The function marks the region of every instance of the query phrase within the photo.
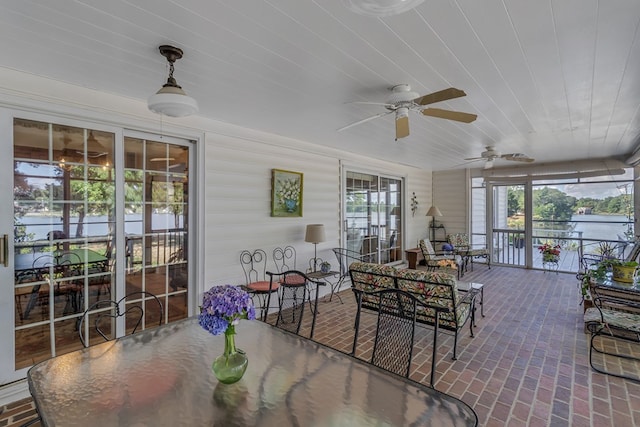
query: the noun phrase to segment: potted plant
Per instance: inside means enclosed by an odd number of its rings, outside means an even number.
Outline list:
[[[581,281],[581,294],[584,304],[585,310],[593,305],[591,292],[590,290],[592,282],[604,279],[610,267],[605,263],[599,263],[596,268],[587,269],[586,271],[579,276]]]
[[[638,268],[638,262],[634,261],[626,261],[613,258],[609,258],[602,261],[599,265],[612,270],[613,280],[626,283],[633,283],[635,278],[636,271]]]
[[[542,259],[543,263],[556,263],[559,261],[560,251],[560,245],[553,245],[546,243],[538,247],[539,252],[542,254]]]
[[[329,273],[331,269],[331,266],[329,262],[325,261],[320,264],[320,268],[322,273]]]

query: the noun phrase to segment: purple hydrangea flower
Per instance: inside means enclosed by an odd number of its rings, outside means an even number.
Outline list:
[[[204,293],[203,300],[199,317],[199,324],[206,330],[214,335],[217,335],[226,331],[227,327],[231,324],[236,325],[240,319],[247,319],[251,320],[255,319],[255,309],[251,298],[248,293],[236,286],[230,285],[224,285],[220,286],[214,286]]]

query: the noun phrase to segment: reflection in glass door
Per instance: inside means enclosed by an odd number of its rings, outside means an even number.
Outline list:
[[[126,294],[143,291],[167,297],[163,300],[168,321],[174,321],[186,317],[188,300],[188,192],[189,148],[186,146],[124,136],[125,213],[125,234]]]
[[[148,291],[159,297],[164,307],[163,314],[158,308],[146,310],[141,329],[157,325],[161,315],[164,323],[188,316],[187,299],[188,258],[187,253],[189,145],[128,138],[118,140],[118,133],[17,118],[13,120],[14,146],[14,220],[14,278],[13,295],[15,334],[14,369],[19,370],[45,359],[81,348],[77,327],[79,319],[87,308],[99,300],[116,300],[133,291]],[[125,319],[104,330],[111,338],[133,329]],[[125,146],[123,159],[116,156],[118,144]],[[91,335],[91,343],[101,342],[102,338]],[[144,300],[127,300],[125,304],[138,302],[145,306]],[[124,206],[117,205],[116,200],[124,200]],[[125,182],[120,189],[116,182]]]
[[[401,240],[402,232],[402,180],[356,172],[346,171],[345,197],[346,203],[345,218],[346,248],[362,256],[364,261],[376,263],[390,263],[402,260]]]

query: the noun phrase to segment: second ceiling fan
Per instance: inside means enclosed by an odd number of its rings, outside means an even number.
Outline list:
[[[480,156],[478,157],[465,158],[464,160],[468,161],[469,163],[477,161],[485,161],[484,169],[491,169],[494,165],[494,161],[498,159],[504,159],[510,161],[523,162],[530,163],[536,160],[522,153],[515,153],[501,154],[500,152],[496,151],[495,146],[486,146],[486,151],[482,152]]]
[[[408,84],[401,84],[391,87],[391,94],[385,103],[367,102],[352,102],[362,104],[381,105],[385,107],[388,111],[377,114],[355,122],[338,129],[339,132],[349,128],[392,113],[396,114],[396,140],[405,137],[409,135],[409,121],[408,116],[410,110],[415,111],[424,115],[467,123],[473,122],[477,117],[477,115],[468,113],[441,109],[424,107],[427,105],[459,97],[466,96],[465,92],[459,89],[454,88],[450,88],[422,96],[415,92],[413,92]]]

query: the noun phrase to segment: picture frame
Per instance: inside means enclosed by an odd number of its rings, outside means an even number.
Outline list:
[[[303,173],[278,169],[272,169],[272,190],[271,217],[303,217]]]

